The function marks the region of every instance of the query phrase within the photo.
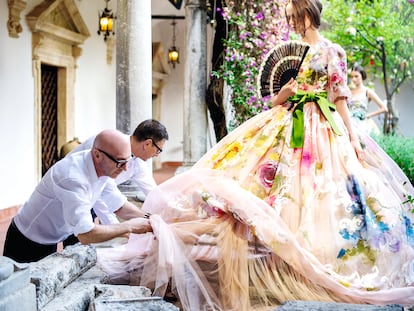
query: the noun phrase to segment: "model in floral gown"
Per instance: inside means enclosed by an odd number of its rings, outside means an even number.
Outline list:
[[[350,123],[346,100],[351,95],[346,83],[346,58],[343,49],[320,36],[318,30],[322,8],[318,0],[291,0],[286,6],[286,16],[291,27],[311,46],[297,79],[289,81],[272,100],[275,107],[252,118],[237,128],[216,145],[191,169],[170,179],[149,194],[143,206],[144,211],[152,213],[153,234],[131,236],[128,243],[114,250],[100,250],[98,257],[99,263],[110,275],[130,284],[141,284],[154,289],[154,295],[164,295],[169,283],[175,294],[179,296],[185,310],[246,310],[283,303],[288,300],[311,300],[379,304],[393,304],[414,305],[414,241],[412,205],[409,200],[414,194],[414,189],[402,172],[372,140],[363,149]],[[303,109],[303,132],[293,128],[293,115],[298,115],[298,96],[306,99]],[[327,104],[326,97],[331,104],[330,113],[321,113],[321,105]]]
[[[370,134],[379,135],[380,131],[378,127],[372,119],[372,117],[382,114],[388,111],[386,104],[384,103],[373,89],[369,89],[363,84],[367,77],[365,70],[359,64],[354,64],[350,73],[352,98],[348,101],[348,105],[353,125],[360,131]],[[375,103],[379,108],[369,113],[368,106],[371,101]]]

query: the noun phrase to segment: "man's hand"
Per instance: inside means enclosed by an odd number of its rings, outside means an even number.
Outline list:
[[[141,218],[134,218],[127,220],[122,223],[123,224],[129,227],[131,233],[139,234],[148,232],[152,232],[152,228],[149,219],[144,218],[140,217]]]
[[[124,235],[132,233],[139,234],[148,232],[152,232],[152,228],[149,219],[143,218],[133,218],[117,224],[101,225],[96,223],[95,227],[90,231],[85,233],[78,234],[79,241],[83,244],[98,243],[107,241],[117,237],[126,236]]]

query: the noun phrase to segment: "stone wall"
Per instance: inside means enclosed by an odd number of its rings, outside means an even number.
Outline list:
[[[151,297],[151,291],[147,288],[138,286],[112,285],[106,284],[107,279],[105,273],[96,267],[96,247],[77,244],[66,248],[61,252],[49,256],[37,262],[26,264],[19,264],[6,257],[0,257],[0,311],[14,311],[18,310],[31,311],[56,311],[60,310],[71,311],[80,311],[153,310],[178,311],[179,308],[165,301],[160,297]]]

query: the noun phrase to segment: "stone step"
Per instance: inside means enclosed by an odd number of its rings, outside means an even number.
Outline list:
[[[300,310],[313,311],[401,311],[406,310],[400,305],[388,305],[384,306],[361,304],[335,303],[331,302],[325,302],[303,301],[288,301],[272,311],[296,311]]]
[[[86,245],[77,244],[66,248],[61,252],[55,253],[37,262],[30,263],[30,267],[31,283],[35,284],[36,288],[37,306],[39,310],[43,309],[47,304],[63,291],[66,287],[79,278],[87,271],[95,266],[97,258],[96,250],[92,245],[84,246]],[[96,281],[94,278],[92,281]]]

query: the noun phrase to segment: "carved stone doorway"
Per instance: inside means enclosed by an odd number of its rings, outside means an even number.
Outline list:
[[[26,19],[32,33],[32,56],[35,97],[35,107],[36,119],[35,130],[38,180],[53,161],[55,150],[60,150],[60,147],[74,136],[74,90],[76,71],[76,60],[82,54],[79,45],[83,43],[90,34],[83,20],[74,0],[45,0],[34,8],[26,15]],[[49,128],[48,121],[42,118],[50,114],[49,107],[43,105],[43,97],[50,92],[42,79],[42,68],[55,68],[55,97],[53,117],[55,123],[53,128]],[[55,137],[49,141],[48,132],[53,130]],[[51,153],[44,156],[44,152]],[[43,162],[45,156],[47,161]]]

